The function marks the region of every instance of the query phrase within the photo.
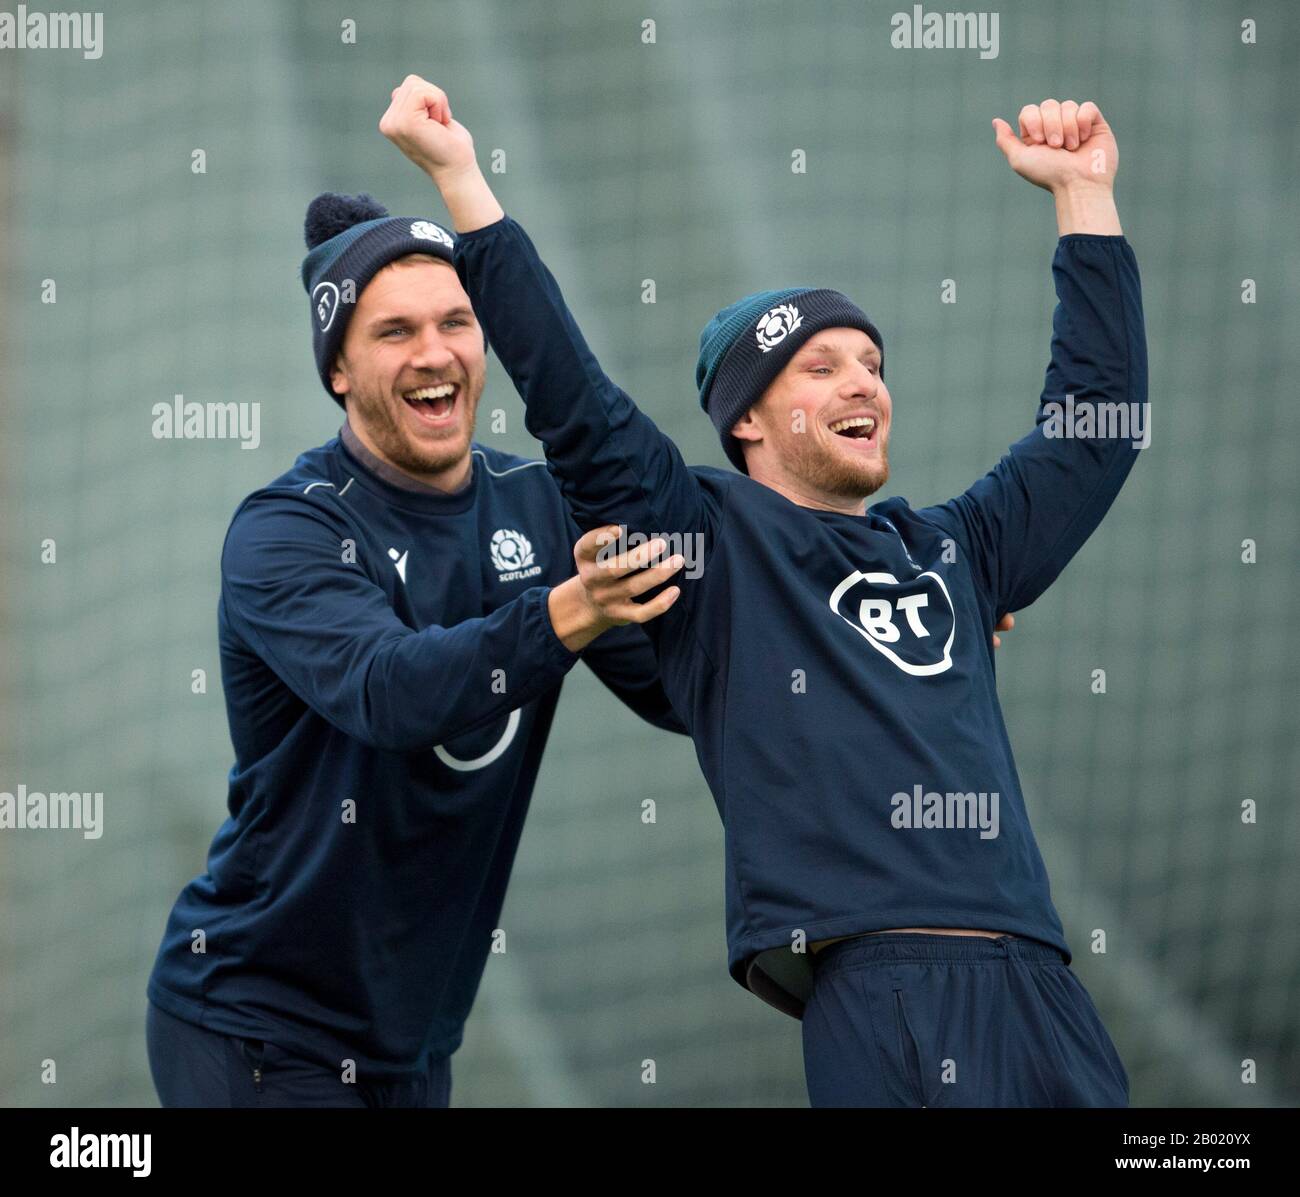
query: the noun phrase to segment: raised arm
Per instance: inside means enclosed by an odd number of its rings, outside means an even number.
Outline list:
[[[526,405],[526,426],[543,444],[550,467],[579,526],[588,529],[613,522],[641,532],[693,533],[705,530],[707,514],[699,486],[674,445],[602,371],[567,308],[559,288],[523,229],[504,214],[476,163],[469,131],[452,117],[445,93],[418,76],[409,76],[395,92],[379,128],[437,184],[458,234],[455,258],[461,280],[494,349]]]
[[[1051,265],[1058,302],[1054,313],[1051,356],[1033,430],[1013,445],[997,466],[956,499],[917,513],[951,530],[958,542],[967,546],[995,599],[996,614],[1022,609],[1044,592],[1099,524],[1125,481],[1148,431],[1147,358],[1139,273],[1134,254],[1120,227],[1112,189],[1118,153],[1113,135],[1094,104],[1044,102],[1021,110],[1019,139],[1000,119],[994,122],[999,147],[1018,174],[1054,194],[1060,238]]]

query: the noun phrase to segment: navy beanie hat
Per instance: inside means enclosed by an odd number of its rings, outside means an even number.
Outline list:
[[[701,404],[718,431],[726,456],[743,473],[747,473],[742,446],[729,432],[738,419],[753,406],[795,353],[816,332],[827,327],[848,327],[866,331],[880,351],[883,379],[884,347],[880,333],[864,312],[840,292],[824,289],[794,288],[764,291],[747,296],[719,312],[701,332],[696,378]]]
[[[318,373],[328,394],[343,407],[345,400],[334,392],[331,382],[332,368],[359,295],[378,271],[399,257],[412,253],[424,253],[453,263],[454,235],[442,226],[425,218],[392,216],[368,194],[350,196],[323,192],[310,203],[303,226],[308,252],[302,264],[301,277],[310,299],[314,351]]]

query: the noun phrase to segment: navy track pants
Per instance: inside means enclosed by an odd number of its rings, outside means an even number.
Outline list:
[[[269,1042],[232,1036],[205,1029],[171,1015],[149,1001],[146,1025],[148,1056],[155,1088],[164,1107],[246,1108],[267,1107],[441,1108],[448,1106],[450,1094],[450,1057],[431,1060],[425,1073],[409,1080],[379,1083],[343,1083],[340,1072],[289,1053]]]
[[[1047,944],[1016,936],[988,937],[893,932],[843,940],[814,956],[815,984],[802,1021],[805,1073],[812,1106],[908,1107],[1127,1107],[1129,1083],[1126,1071],[1088,993],[1059,951]]]

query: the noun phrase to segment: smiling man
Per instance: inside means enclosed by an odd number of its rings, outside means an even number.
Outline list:
[[[469,478],[472,460],[468,448],[487,369],[482,334],[459,280],[440,257],[417,251],[398,257],[364,287],[330,370],[329,389],[345,401],[349,415],[341,433],[346,442],[358,443],[389,466],[442,491],[458,491]],[[442,336],[434,355],[423,359],[411,353],[411,342],[426,304],[437,308]],[[412,221],[405,234],[427,238],[449,250],[451,239],[441,228],[427,221]],[[331,311],[334,284],[326,278],[312,288]],[[320,338],[333,348],[330,326]],[[309,283],[312,267],[325,259],[303,265]],[[413,271],[421,276],[418,282],[406,276]]]
[[[308,210],[302,280],[309,295],[317,371],[327,394],[347,412],[339,437],[300,456],[293,468],[247,498],[233,516],[222,553],[219,634],[223,685],[235,760],[228,779],[228,815],[211,844],[207,871],[186,885],[172,910],[148,988],[147,1042],[154,1083],[166,1106],[443,1106],[449,1101],[450,1065],[483,972],[562,680],[580,655],[628,706],[661,729],[683,730],[660,686],[651,649],[639,627],[674,604],[676,588],[636,601],[682,567],[677,556],[646,569],[656,544],[598,566],[598,535],[580,536],[544,463],[522,459],[472,441],[486,371],[484,335],[451,263],[453,236],[430,220],[392,216],[368,198],[325,194]]]
[[[600,369],[525,231],[502,212],[475,161],[472,139],[438,88],[412,75],[395,95],[380,127],[438,186],[458,232],[455,265],[581,527],[612,523],[704,537],[706,566],[664,618],[649,626],[669,696],[687,724],[725,825],[728,957],[733,978],[801,1020],[809,1096],[815,1105],[1127,1105],[1128,1076],[1071,960],[1030,823],[1001,713],[988,634],[1003,614],[1030,605],[1056,578],[1104,517],[1138,455],[1129,438],[1051,436],[1048,412],[1068,394],[1085,403],[1146,402],[1146,349],[1138,268],[1113,204],[1116,141],[1095,104],[1049,101],[1022,109],[1019,136],[996,120],[997,143],[1016,173],[1053,194],[1060,235],[1052,265],[1057,294],[1050,363],[1034,426],[991,471],[951,502],[915,510],[901,497],[865,506],[887,478],[894,405],[884,378],[884,338],[865,312],[838,291],[801,287],[751,294],[721,311],[703,331],[696,374],[699,397],[738,472],[686,466],[675,447]]]

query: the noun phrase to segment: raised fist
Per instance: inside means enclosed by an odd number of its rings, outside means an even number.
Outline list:
[[[390,104],[379,123],[379,130],[412,161],[436,181],[438,177],[475,164],[473,141],[469,131],[453,118],[446,95],[441,89],[416,75],[408,75],[399,87],[392,91]]]
[[[1030,182],[1050,191],[1084,182],[1112,188],[1118,162],[1117,144],[1112,132],[1095,103],[1047,99],[1036,105],[1026,105],[1019,113],[1019,138],[1001,118],[993,118],[996,142],[1015,171]]]

